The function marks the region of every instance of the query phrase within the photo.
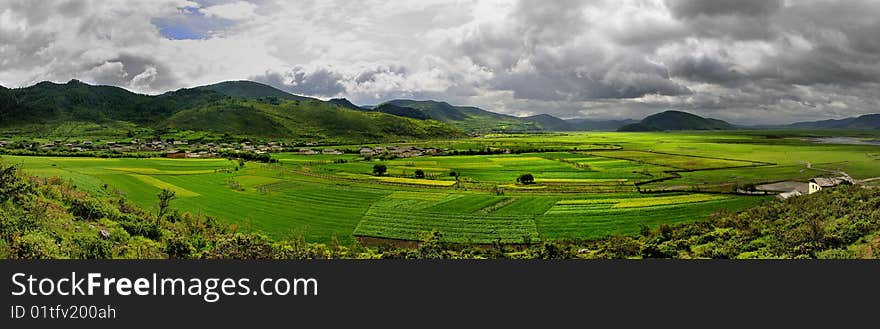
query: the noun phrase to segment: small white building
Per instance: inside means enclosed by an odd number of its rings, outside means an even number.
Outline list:
[[[837,177],[827,178],[822,177],[810,179],[809,184],[809,195],[820,191],[825,188],[837,186],[843,184],[852,184],[852,179],[848,177]]]

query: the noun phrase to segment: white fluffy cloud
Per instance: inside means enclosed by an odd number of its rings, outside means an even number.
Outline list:
[[[239,1],[235,2],[207,7],[200,10],[204,15],[233,20],[242,20],[255,18],[257,15],[256,13],[257,5],[246,1]]]
[[[324,97],[347,97],[360,104],[373,104],[393,98],[434,98],[519,115],[547,113],[563,117],[636,118],[667,109],[681,109],[743,123],[766,123],[838,117],[877,112],[880,96],[876,92],[880,79],[880,22],[873,16],[880,8],[877,1],[720,1],[660,0],[516,2],[499,0],[351,1],[198,0],[74,1],[0,0],[0,84],[10,87],[26,86],[43,80],[64,81],[75,78],[94,83],[117,85],[144,93],[159,93],[177,88],[235,79],[255,79],[295,93]]]

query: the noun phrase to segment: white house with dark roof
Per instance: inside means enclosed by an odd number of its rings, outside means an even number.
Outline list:
[[[853,184],[853,180],[848,177],[831,177],[829,178],[823,177],[816,178],[810,179],[809,184],[809,195],[820,191],[825,188],[834,187],[843,184]]]

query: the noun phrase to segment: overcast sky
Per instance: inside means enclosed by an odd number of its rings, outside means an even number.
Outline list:
[[[230,1],[219,0],[67,1],[0,0],[0,85],[22,88],[44,80],[63,82],[76,78],[90,83],[114,85],[149,94],[226,80],[254,79],[294,93],[324,98],[346,97],[358,104],[374,104],[394,98],[435,99],[516,115],[547,113],[565,118],[639,118],[671,108],[745,124],[774,123],[845,117],[880,112],[880,1],[763,1],[759,0],[663,1],[459,1],[447,0],[391,1],[276,1],[272,0]]]

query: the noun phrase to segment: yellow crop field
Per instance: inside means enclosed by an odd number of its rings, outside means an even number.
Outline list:
[[[445,199],[449,194],[445,193],[419,192],[411,191],[395,191],[388,196],[388,198],[399,199],[409,199],[418,200],[435,201],[439,201]]]
[[[201,195],[191,191],[177,186],[160,180],[154,177],[144,175],[134,174],[130,174],[129,176],[133,177],[145,183],[160,189],[168,189],[174,191],[178,197],[195,197]]]
[[[456,181],[440,180],[417,179],[411,178],[389,177],[373,177],[371,178],[386,182],[400,183],[407,184],[423,185],[432,186],[442,186],[446,187],[454,185]]]
[[[126,172],[130,173],[148,175],[186,175],[207,174],[214,173],[216,170],[179,170],[181,171],[173,170],[163,170],[155,168],[136,168],[128,167],[124,168],[118,167],[107,168],[107,169]]]
[[[707,201],[728,199],[726,196],[705,194],[690,194],[688,195],[683,195],[663,197],[639,198],[627,199],[623,199],[614,206],[616,208],[626,208],[647,207],[667,205],[682,204],[701,202]]]

